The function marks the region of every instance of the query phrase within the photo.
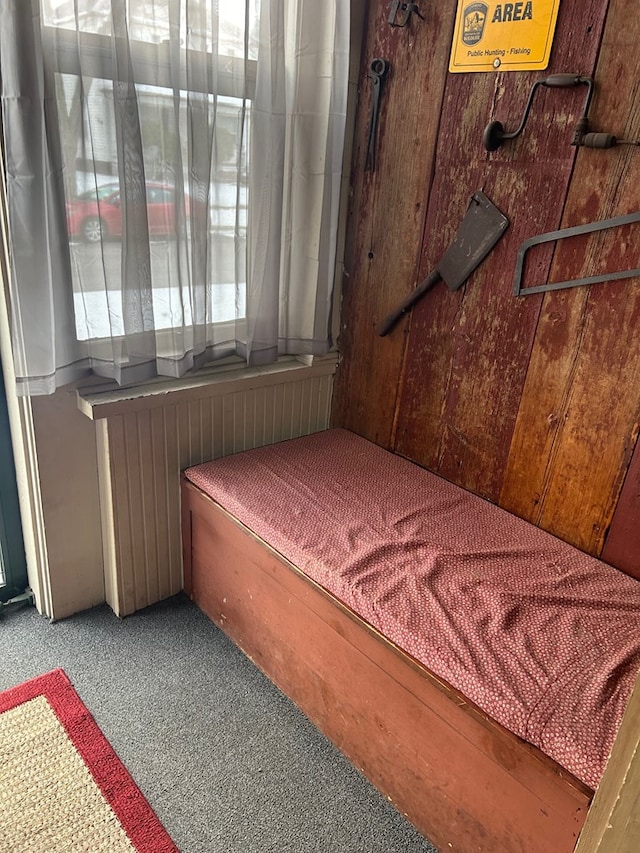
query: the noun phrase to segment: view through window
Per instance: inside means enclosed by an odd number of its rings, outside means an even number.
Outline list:
[[[192,290],[184,283],[203,276],[207,292],[207,322],[222,322],[243,316],[246,294],[247,181],[251,99],[254,85],[259,0],[248,6],[235,0],[177,4],[167,0],[42,0],[45,51],[52,71],[64,172],[67,225],[70,244],[77,337],[82,340],[125,334],[123,304],[123,253],[135,252],[136,240],[147,239],[155,329],[167,328],[192,322]],[[124,205],[122,194],[126,190],[127,134],[135,132],[145,197]],[[118,111],[124,108],[138,113],[131,125],[124,126]],[[173,20],[174,9],[180,9],[180,20]]]

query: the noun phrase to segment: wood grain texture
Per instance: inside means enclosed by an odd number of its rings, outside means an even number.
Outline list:
[[[408,28],[393,28],[388,24],[389,3],[384,0],[372,0],[364,44],[352,174],[353,178],[346,255],[346,271],[340,345],[342,360],[336,379],[332,424],[346,427],[389,448],[405,344],[402,333],[385,339],[379,337],[375,329],[383,317],[417,284],[417,267],[424,222],[425,202],[433,169],[441,100],[447,73],[448,55],[455,14],[454,4],[431,4],[424,10],[425,22],[414,16]],[[376,171],[364,170],[372,85],[367,77],[368,65],[375,56],[387,59],[392,64],[380,105]]]
[[[637,853],[640,846],[640,684],[637,683],[632,694],[606,769],[591,806],[577,845],[575,853]]]
[[[640,414],[637,335],[638,281],[622,281],[542,295],[512,296],[515,257],[522,241],[532,235],[637,209],[640,160],[636,146],[604,151],[572,148],[573,128],[585,102],[586,89],[539,89],[522,136],[490,154],[481,146],[482,130],[490,119],[501,120],[508,131],[517,127],[536,73],[443,74],[451,41],[452,11],[430,9],[425,23],[414,19],[408,32],[388,27],[386,2],[370,4],[360,80],[361,95],[353,168],[353,191],[341,342],[342,358],[331,420],[398,452],[547,529],[592,554],[601,555],[610,528],[609,560],[620,550],[620,532],[640,525],[640,506],[627,473],[637,439]],[[640,138],[639,51],[640,23],[633,3],[566,0],[561,4],[549,72],[570,72],[595,77],[596,87],[590,110],[591,129]],[[472,192],[480,187],[512,220],[504,238],[461,290],[451,294],[442,282],[428,294],[386,339],[375,335],[376,323],[435,266],[456,233]],[[525,285],[637,266],[637,226],[538,248],[528,254]],[[385,56],[393,64],[382,107],[377,172],[364,172],[370,93],[366,71],[372,56]],[[634,560],[627,548],[626,567]]]
[[[637,378],[640,367],[640,345],[636,332],[640,318],[640,281],[625,280],[545,294],[512,442],[500,500],[502,505],[590,553],[600,556],[637,438],[640,398]],[[634,40],[635,5],[627,0],[611,5],[595,77],[598,83],[591,113],[593,128],[615,131],[619,136],[640,137],[640,59]],[[607,151],[580,150],[561,223],[566,226],[603,219],[640,209],[640,159],[636,148],[620,147]],[[558,242],[549,280],[555,281],[637,266],[638,225]]]
[[[615,511],[602,553],[602,559],[617,567],[640,580],[640,563],[638,559],[640,552],[640,444],[636,441],[635,449]]]
[[[538,321],[541,299],[516,300],[511,293],[516,252],[522,240],[534,233],[559,227],[576,153],[571,146],[572,128],[584,102],[585,90],[539,89],[522,136],[492,153],[487,153],[481,143],[484,128],[490,119],[500,119],[508,131],[518,127],[531,88],[539,73],[452,75],[448,78],[441,118],[441,135],[423,245],[422,272],[434,264],[452,239],[471,192],[480,187],[512,221],[506,235],[461,291],[453,294],[440,287],[413,310],[403,391],[399,403],[395,449],[455,482],[494,501],[499,497],[518,406]],[[579,3],[574,0],[562,3],[549,72],[568,71],[590,74],[595,66],[606,6],[601,2]],[[545,278],[551,256],[539,260],[539,270]]]

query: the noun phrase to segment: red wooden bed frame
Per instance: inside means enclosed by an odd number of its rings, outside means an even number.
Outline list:
[[[462,695],[384,637],[269,546],[183,476],[181,485],[185,592],[425,836],[442,850],[500,853],[566,853],[574,849],[594,792],[548,757],[495,722]]]

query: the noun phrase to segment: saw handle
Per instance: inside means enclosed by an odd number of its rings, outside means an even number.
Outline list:
[[[383,337],[387,335],[397,323],[413,306],[421,297],[441,280],[441,275],[437,267],[411,292],[397,308],[385,317],[378,327],[378,335]]]
[[[561,88],[576,86],[582,83],[586,79],[579,75],[570,73],[556,73],[548,76],[540,81],[539,82],[546,87]]]

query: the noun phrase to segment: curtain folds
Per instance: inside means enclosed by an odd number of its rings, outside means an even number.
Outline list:
[[[330,329],[347,96],[350,4],[285,0],[7,0],[0,7],[0,62],[3,136],[11,258],[10,300],[14,358],[19,394],[44,394],[91,371],[127,384],[160,375],[177,377],[218,358],[239,354],[251,364],[271,363],[280,354],[324,354],[331,346]]]

